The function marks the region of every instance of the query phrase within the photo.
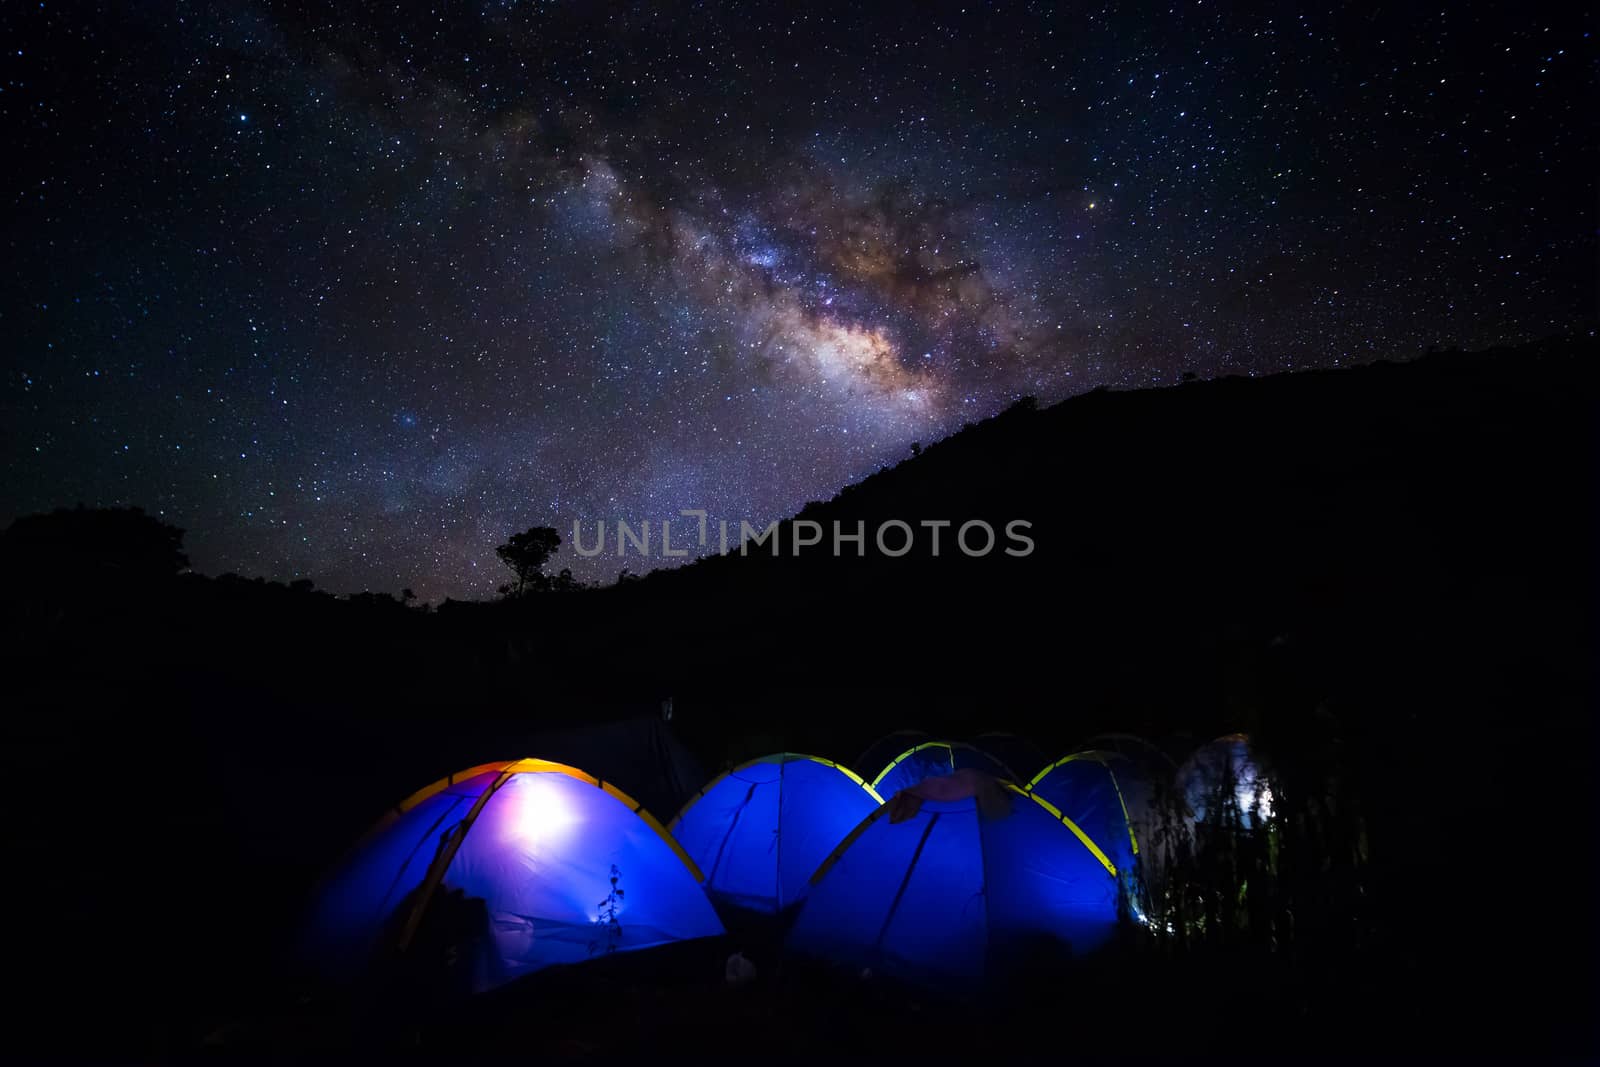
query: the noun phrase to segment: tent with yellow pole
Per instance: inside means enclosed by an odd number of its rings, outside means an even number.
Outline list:
[[[1142,837],[1148,825],[1147,812],[1151,788],[1133,760],[1109,751],[1091,750],[1073,753],[1048,765],[1030,780],[1027,790],[1061,810],[1089,835],[1123,875],[1128,889],[1139,863]]]
[[[309,947],[334,975],[348,975],[382,952],[406,954],[431,937],[448,937],[451,949],[444,957],[469,970],[451,984],[476,993],[549,966],[721,934],[724,929],[700,886],[700,871],[658,822],[629,796],[575,768],[542,760],[528,759],[481,765],[438,781],[407,798],[383,817],[327,882],[317,900],[310,926]]]
[[[721,904],[765,915],[781,912],[802,898],[810,875],[843,837],[880,804],[880,798],[855,772],[824,758],[792,753],[781,753],[754,759],[724,773],[690,799],[668,830],[703,872],[706,891]]]
[[[1043,954],[1069,957],[1090,953],[1110,939],[1119,921],[1117,868],[1080,827],[1047,802],[1008,782],[967,769],[909,787],[863,820],[813,875],[810,892],[789,935],[792,948],[854,969],[942,987],[962,987],[1014,972],[1021,960]]]
[[[1016,775],[998,759],[970,744],[947,741],[926,741],[913,744],[895,755],[876,775],[870,784],[885,801],[901,790],[909,788],[928,778],[949,775],[963,769],[976,770],[988,775],[1016,781]]]

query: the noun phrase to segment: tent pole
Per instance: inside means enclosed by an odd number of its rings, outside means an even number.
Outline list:
[[[451,837],[436,855],[423,882],[397,942],[397,952],[405,952],[415,934],[427,905],[468,832],[487,801],[514,772],[509,766],[483,792],[453,831]]]
[[[879,949],[906,890],[927,840],[940,817],[940,813],[934,812],[930,817],[929,822],[920,839],[907,868],[906,873],[899,886],[889,908],[874,944],[874,952]]]

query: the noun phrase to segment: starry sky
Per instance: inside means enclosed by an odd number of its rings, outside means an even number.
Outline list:
[[[1559,8],[1186,3],[1160,6],[496,3],[469,5],[28,2],[0,10],[0,118],[8,132],[1,520],[61,505],[138,505],[182,527],[197,571],[316,581],[321,589],[485,598],[506,578],[493,546],[527,526],[670,519],[687,507],[764,525],[1028,394],[1047,403],[1097,387],[1131,388],[1519,341],[1593,325],[1595,252],[1593,46],[1589,23]],[[559,555],[584,580],[607,580],[644,560],[578,559]]]

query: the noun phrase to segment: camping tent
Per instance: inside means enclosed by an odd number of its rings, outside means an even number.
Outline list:
[[[1140,832],[1150,788],[1132,760],[1109,752],[1089,751],[1071,754],[1049,765],[1029,782],[1027,790],[1055,806],[1087,833],[1122,873],[1131,876],[1140,853]]]
[[[1126,733],[1100,733],[1082,741],[1074,747],[1073,751],[1094,751],[1111,752],[1132,760],[1150,780],[1168,781],[1177,768],[1177,763],[1169,753],[1172,744],[1159,745],[1138,735]]]
[[[676,811],[707,779],[700,765],[678,739],[660,714],[642,715],[519,737],[511,751],[536,752],[541,758],[581,768],[604,781],[615,784],[652,812],[664,814]],[[503,752],[505,747],[488,751]]]
[[[1144,776],[1152,782],[1170,782],[1178,771],[1178,761],[1173,758],[1172,752],[1188,752],[1189,744],[1169,738],[1161,745],[1135,734],[1101,733],[1072,745],[1072,752],[1113,752],[1134,762]]]
[[[919,744],[934,739],[927,732],[913,729],[900,729],[879,737],[856,758],[852,765],[866,775],[874,776],[899,755]]]
[[[1030,740],[1016,734],[1001,732],[988,732],[969,739],[969,743],[977,749],[993,757],[1013,774],[1020,783],[1032,777],[1050,761],[1048,755]]]
[[[1089,952],[1110,938],[1117,920],[1117,883],[1108,863],[1083,832],[1045,802],[1009,783],[1000,783],[1011,804],[1001,817],[982,818],[977,799],[923,800],[909,816],[896,823],[890,814],[898,805],[884,805],[862,822],[818,869],[790,937],[793,949],[855,968],[865,968],[902,979],[958,987],[1007,972],[1020,957],[1051,949],[1069,954]]]
[[[559,700],[519,714],[472,720],[429,740],[427,768],[473,765],[495,759],[508,752],[537,754],[539,758],[577,768],[622,790],[651,812],[665,816],[678,810],[708,778],[692,752],[680,741],[659,706],[647,713],[644,701],[590,702],[586,699],[569,704]],[[391,770],[410,757],[411,749],[389,749],[384,757]]]
[[[811,756],[783,753],[750,761],[718,777],[689,802],[668,829],[704,874],[706,890],[717,900],[756,912],[779,912],[802,897],[809,877],[832,849],[881,802],[878,796],[857,774],[830,761]]]
[[[924,779],[948,775],[960,769],[979,770],[998,778],[1015,780],[1015,776],[1006,766],[989,754],[970,745],[958,742],[933,741],[915,744],[897,755],[881,770],[870,785],[885,801],[901,790],[915,785]]]
[[[432,784],[396,806],[369,832],[320,893],[312,921],[310,943],[317,957],[338,973],[341,965],[358,965],[380,949],[406,952],[422,927],[435,933],[446,923],[464,929],[476,970],[464,982],[475,992],[547,966],[723,933],[721,925],[700,886],[698,870],[660,825],[626,794],[574,768],[539,759],[484,764]]]
[[[1176,778],[1176,787],[1197,824],[1236,821],[1241,829],[1250,830],[1272,815],[1273,795],[1268,775],[1246,734],[1232,734],[1217,739],[1197,749],[1179,769]]]

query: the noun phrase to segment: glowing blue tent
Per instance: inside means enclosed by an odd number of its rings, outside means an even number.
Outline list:
[[[1118,886],[1110,864],[1079,829],[1044,802],[1009,783],[1003,784],[1009,810],[996,819],[980,817],[978,800],[924,801],[902,822],[891,821],[898,804],[883,806],[861,823],[813,876],[811,890],[790,934],[792,948],[847,966],[940,986],[966,986],[1005,972],[1018,956],[1037,954],[1045,946],[1076,955],[1098,948],[1112,935],[1117,919]]]
[[[1234,734],[1217,739],[1197,749],[1177,772],[1176,785],[1196,824],[1236,825],[1248,831],[1272,816],[1273,796],[1268,775],[1254,751],[1248,735]]]
[[[1007,767],[992,756],[970,745],[958,742],[933,741],[918,743],[899,753],[881,770],[871,785],[885,801],[901,790],[914,786],[925,779],[944,776],[962,769],[978,770],[995,777],[1014,781],[1015,777]]]
[[[1036,775],[1027,787],[1030,792],[1050,803],[1081,828],[1124,875],[1132,876],[1140,853],[1139,832],[1149,797],[1149,786],[1133,761],[1110,752],[1088,751],[1075,753],[1053,763]]]
[[[668,829],[704,874],[706,889],[715,900],[753,911],[775,913],[802,898],[810,875],[842,839],[881,803],[878,795],[855,773],[832,762],[812,756],[783,753],[756,759],[723,774],[692,798]]]
[[[627,795],[573,768],[539,759],[482,765],[430,785],[395,807],[364,839],[323,888],[311,923],[310,948],[336,974],[358,967],[379,950],[405,954],[423,935],[448,936],[451,959],[469,957],[471,970],[461,984],[476,992],[545,967],[722,933],[722,926],[699,884],[701,874],[661,826]]]

